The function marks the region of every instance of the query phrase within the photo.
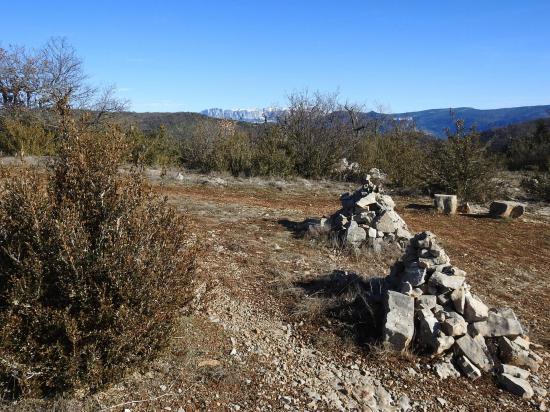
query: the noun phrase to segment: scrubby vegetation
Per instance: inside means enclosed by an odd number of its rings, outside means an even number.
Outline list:
[[[16,170],[3,170],[0,203],[0,381],[3,397],[52,395],[76,388],[95,388],[117,379],[129,368],[148,359],[164,345],[168,338],[179,309],[187,298],[187,288],[193,269],[194,252],[190,245],[184,219],[169,207],[165,200],[155,198],[135,168],[126,174],[120,174],[118,168],[127,157],[130,146],[127,137],[115,126],[89,130],[67,120],[59,140],[57,155],[46,172],[23,167]]]

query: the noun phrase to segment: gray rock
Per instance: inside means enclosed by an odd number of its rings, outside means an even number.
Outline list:
[[[437,209],[440,213],[451,214],[455,214],[458,206],[457,195],[435,194],[434,199],[434,204]]]
[[[530,372],[513,365],[503,364],[501,364],[498,368],[498,373],[504,373],[515,377],[524,379],[528,379]]]
[[[461,317],[447,317],[441,324],[441,328],[444,333],[449,336],[461,336],[466,334],[468,325],[465,320]]]
[[[444,293],[437,295],[437,303],[443,306],[447,306],[452,303],[451,299],[448,293]]]
[[[436,296],[432,295],[422,295],[417,298],[416,302],[417,306],[421,309],[432,309],[436,306],[437,300]]]
[[[402,239],[406,239],[408,240],[412,238],[412,234],[406,229],[399,227],[396,232],[397,239],[398,238]]]
[[[528,368],[533,372],[537,372],[542,362],[542,359],[532,351],[527,350],[519,344],[512,341],[506,337],[503,336],[498,339],[498,345],[500,357],[503,362],[517,366],[524,366]]]
[[[412,409],[412,407],[410,403],[410,399],[405,395],[402,395],[399,399],[397,403],[398,403],[399,411],[402,412],[406,412]]]
[[[506,390],[515,395],[520,396],[525,399],[529,399],[533,396],[534,392],[531,386],[526,379],[518,378],[508,374],[503,373],[498,376],[498,380],[501,386]]]
[[[395,206],[395,204],[392,198],[388,195],[380,194],[376,194],[376,201],[380,207],[384,210],[393,210]]]
[[[371,193],[364,197],[363,197],[356,202],[355,205],[356,206],[362,209],[368,209],[369,206],[373,204],[377,203],[376,197],[376,193]]]
[[[507,318],[497,313],[490,311],[488,314],[487,320],[473,323],[472,326],[473,333],[480,334],[485,337],[498,337],[502,336],[511,337],[515,337],[523,334],[524,332],[520,323],[515,316]]]
[[[403,226],[398,223],[402,220],[394,211],[386,210],[388,211],[384,211],[375,218],[372,224],[376,229],[381,231],[385,233],[393,233],[401,226]]]
[[[419,346],[423,348],[435,349],[436,345],[436,338],[438,337],[438,333],[440,329],[440,324],[435,317],[432,312],[428,309],[423,309],[417,312],[418,318],[418,326],[416,340]]]
[[[377,236],[377,230],[375,228],[371,227],[369,227],[368,232],[368,237],[371,238],[376,238]]]
[[[490,206],[489,210],[489,214],[494,217],[505,218],[517,218],[523,215],[525,211],[525,206],[522,204],[517,202],[500,200],[501,201],[493,201]]]
[[[366,232],[364,229],[358,226],[357,222],[352,221],[346,231],[345,238],[345,242],[357,248],[367,237]]]
[[[439,336],[434,339],[436,340],[435,341],[433,346],[434,350],[434,353],[437,355],[441,354],[449,350],[453,345],[455,341],[455,338],[451,336]]]
[[[451,295],[450,296],[454,307],[457,312],[462,314],[464,313],[466,292],[467,294],[466,288],[463,286],[452,291]]]
[[[465,298],[464,317],[467,322],[478,322],[487,319],[488,315],[488,307],[476,296],[470,293],[466,293]]]
[[[457,378],[461,376],[459,372],[450,361],[444,361],[446,362],[441,362],[436,364],[435,367],[435,372],[437,376],[441,379],[453,378]]]
[[[436,272],[429,278],[429,283],[437,287],[451,290],[455,290],[461,287],[465,283],[465,278],[461,276],[448,275],[444,273],[440,272]]]
[[[388,291],[385,300],[386,317],[384,322],[383,339],[385,345],[397,351],[401,351],[407,348],[413,338],[414,332],[414,299],[398,292]]]
[[[488,372],[491,370],[493,363],[491,359],[487,355],[483,346],[477,341],[473,338],[468,335],[465,335],[455,341],[455,346],[457,353],[466,357],[475,365],[482,370]]]
[[[465,356],[459,356],[456,360],[457,365],[465,376],[472,380],[475,380],[481,377],[481,371]]]

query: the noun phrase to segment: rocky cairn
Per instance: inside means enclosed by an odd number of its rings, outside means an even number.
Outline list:
[[[382,193],[381,187],[372,182],[370,175],[367,175],[363,185],[352,193],[345,193],[340,196],[342,208],[327,218],[325,217],[315,222],[310,226],[310,230],[321,230],[333,233],[341,242],[354,248],[368,246],[377,251],[381,250],[384,244],[394,243],[404,247],[412,236],[403,220],[394,210],[395,204],[390,196]]]
[[[491,309],[477,296],[472,292],[464,271],[452,265],[448,256],[438,243],[435,235],[429,232],[422,232],[411,238],[403,255],[393,267],[385,280],[387,292],[384,297],[385,315],[383,334],[383,344],[394,350],[402,351],[413,345],[419,351],[444,359],[436,368],[436,373],[442,378],[463,375],[473,380],[478,379],[484,371],[496,374],[499,384],[505,389],[523,398],[531,398],[535,392],[528,379],[537,371],[542,360],[531,348],[529,339],[521,323],[511,309]]]

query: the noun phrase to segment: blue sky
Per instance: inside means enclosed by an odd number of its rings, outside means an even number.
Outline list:
[[[94,83],[117,85],[120,96],[129,99],[134,111],[198,111],[208,107],[239,108],[284,105],[288,94],[298,90],[339,91],[342,98],[375,108],[380,105],[392,112],[465,106],[487,108],[550,104],[550,0],[506,0],[448,1],[444,0],[372,1],[172,1],[52,1],[8,1],[4,4],[0,45],[21,44],[31,47],[39,46],[51,36],[66,36],[79,52]]]

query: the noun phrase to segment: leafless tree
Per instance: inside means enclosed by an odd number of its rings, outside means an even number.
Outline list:
[[[56,109],[60,111],[68,109],[89,109],[96,112],[97,119],[107,112],[120,111],[125,107],[125,103],[115,98],[113,86],[102,89],[90,86],[87,82],[88,78],[83,68],[83,62],[72,45],[64,37],[53,37],[41,49],[31,51],[19,46],[10,46],[6,49],[0,48],[0,108],[7,109],[17,108],[38,109]]]

